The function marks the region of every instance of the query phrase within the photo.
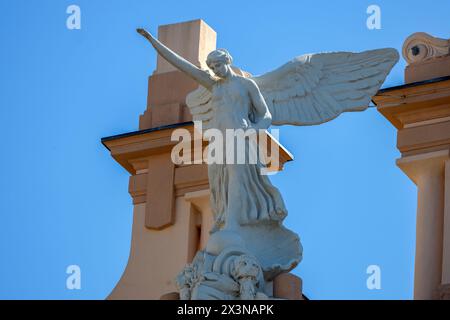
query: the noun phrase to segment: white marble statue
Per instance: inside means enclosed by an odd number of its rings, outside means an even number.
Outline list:
[[[195,120],[202,121],[203,129],[214,128],[223,132],[227,129],[267,129],[271,124],[278,125],[290,124],[299,126],[320,124],[333,119],[344,112],[365,110],[399,57],[396,49],[381,49],[357,53],[343,52],[310,54],[297,57],[274,71],[255,77],[238,75],[233,71],[231,55],[224,49],[215,50],[207,56],[207,65],[215,75],[192,64],[172,51],[143,29],[138,29],[139,33],[149,40],[158,53],[174,66],[198,82],[200,88],[188,95],[186,102]],[[259,161],[255,164],[248,163],[240,164],[207,164],[211,194],[211,206],[215,221],[206,249],[197,253],[196,259],[180,275],[177,282],[184,299],[262,299],[272,296],[267,285],[276,276],[294,268],[302,259],[302,247],[297,235],[283,226],[282,222],[288,214],[280,192],[260,170],[263,165]],[[195,277],[187,279],[185,274],[195,274]]]

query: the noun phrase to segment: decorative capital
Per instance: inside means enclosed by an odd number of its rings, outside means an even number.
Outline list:
[[[417,32],[408,37],[405,41],[403,45],[402,54],[404,58],[407,62],[409,64],[420,62],[433,58],[448,55],[450,54],[450,40],[437,38],[423,32]]]

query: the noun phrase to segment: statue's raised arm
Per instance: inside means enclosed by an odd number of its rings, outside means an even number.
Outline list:
[[[214,78],[207,72],[199,68],[177,54],[163,44],[144,29],[138,27],[137,32],[146,38],[160,55],[176,68],[183,72],[192,78],[201,85],[210,90],[215,82]]]

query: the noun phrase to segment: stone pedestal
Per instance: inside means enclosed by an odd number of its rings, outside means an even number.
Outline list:
[[[276,277],[273,282],[272,287],[272,294],[269,296],[274,299],[291,300],[305,300],[305,299],[302,293],[302,279],[290,273],[285,273]],[[180,296],[178,292],[170,292],[172,293],[163,294],[160,298],[160,300],[179,300]]]

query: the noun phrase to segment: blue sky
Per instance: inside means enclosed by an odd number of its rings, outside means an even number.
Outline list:
[[[450,1],[437,0],[431,5],[424,1],[273,1],[269,2],[243,1],[53,0],[30,1],[18,0],[0,0],[0,119],[1,123],[0,192],[0,299],[104,299],[119,280],[127,262],[131,238],[132,206],[127,190],[128,174],[110,156],[100,142],[101,137],[137,130],[139,116],[146,108],[147,78],[155,68],[156,55],[146,42],[134,32],[136,27],[143,26],[156,33],[158,25],[202,18],[218,32],[218,46],[226,48],[232,53],[236,65],[254,74],[264,73],[300,54],[327,51],[358,51],[383,47],[401,48],[406,37],[419,30],[440,37],[448,37],[448,16]],[[304,248],[304,261],[293,271],[304,279],[304,294],[313,299],[412,299],[415,231],[416,187],[394,164],[400,153],[396,148],[396,130],[372,107],[363,113],[346,114],[331,122],[316,127],[281,127],[280,140],[296,158],[271,180],[283,193],[289,212],[286,225],[300,235]],[[72,264],[80,265],[82,273],[82,290],[66,290],[66,267]],[[382,30],[368,30],[366,9],[372,3],[381,7]],[[71,3],[81,7],[81,30],[68,30],[66,9]],[[381,290],[368,290],[366,268],[374,264],[381,267]],[[402,84],[405,63],[402,59],[385,82],[385,87]]]

